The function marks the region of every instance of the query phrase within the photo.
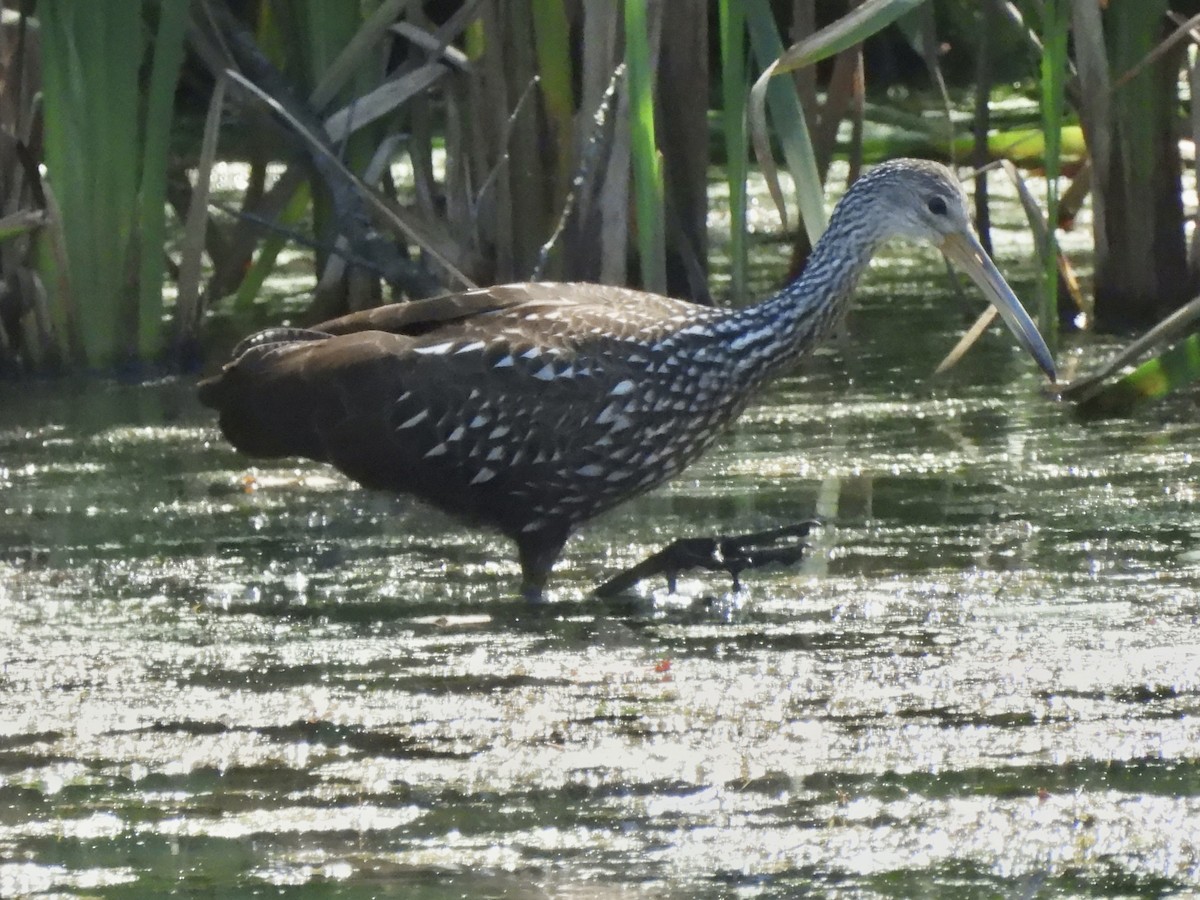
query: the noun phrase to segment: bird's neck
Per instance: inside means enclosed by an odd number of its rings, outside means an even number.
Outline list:
[[[848,195],[836,210],[826,230],[816,244],[802,273],[777,293],[733,314],[730,324],[740,337],[734,339],[747,351],[740,358],[744,367],[743,376],[754,383],[766,379],[787,366],[828,336],[843,318],[857,283],[873,255],[886,238],[864,210]]]

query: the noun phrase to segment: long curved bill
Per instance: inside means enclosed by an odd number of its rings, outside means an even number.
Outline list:
[[[967,232],[949,234],[939,247],[946,256],[961,267],[979,287],[997,310],[1022,347],[1030,354],[1052,382],[1056,382],[1056,371],[1050,351],[1035,325],[1008,284],[974,236]]]

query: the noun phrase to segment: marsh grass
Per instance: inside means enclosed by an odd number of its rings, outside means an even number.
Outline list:
[[[45,163],[58,205],[66,272],[45,271],[46,281],[65,293],[57,298],[60,326],[73,334],[65,335],[66,355],[75,366],[102,369],[160,357],[164,348],[162,285],[167,156],[173,112],[174,89],[182,61],[188,6],[186,0],[164,0],[158,3],[120,2],[73,3],[68,0],[42,0],[39,6],[43,55]],[[46,253],[47,271],[55,268],[56,255]],[[143,84],[143,66],[151,73]]]

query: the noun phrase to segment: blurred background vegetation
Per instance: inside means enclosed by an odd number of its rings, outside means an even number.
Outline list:
[[[851,179],[865,163],[900,154],[933,156],[980,171],[1001,161],[1021,188],[1030,169],[1049,177],[1026,205],[1043,260],[1042,326],[1128,332],[1177,314],[1163,340],[1189,339],[1200,266],[1184,166],[1193,166],[1200,113],[1189,101],[1199,81],[1200,1],[1001,0],[437,0],[25,0],[0,6],[0,375],[65,372],[147,373],[195,368],[220,336],[265,324],[256,296],[289,244],[313,250],[312,299],[297,321],[478,284],[540,279],[628,283],[708,303],[746,300],[746,178],[755,163],[770,177],[777,155],[795,180],[774,191],[793,242],[792,269],[798,271],[824,220],[824,184],[835,155],[848,160]],[[707,215],[714,166],[728,185],[731,214],[729,296],[710,297]],[[1094,225],[1094,277],[1082,293],[1055,248],[1055,226],[1069,222],[1087,197]],[[975,181],[976,215],[987,239],[987,177]],[[239,163],[237,184],[214,195],[214,173],[226,173]],[[1167,388],[1193,377],[1186,362]]]

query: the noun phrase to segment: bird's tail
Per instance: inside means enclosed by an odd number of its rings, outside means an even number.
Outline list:
[[[254,334],[236,347],[232,359],[219,374],[201,381],[198,386],[198,397],[203,404],[218,411],[221,430],[229,441],[240,451],[252,456],[269,458],[299,456],[322,460],[325,456],[325,448],[314,426],[312,385],[306,375],[305,359],[315,342],[322,342],[331,337],[324,332],[292,328],[276,328]]]

